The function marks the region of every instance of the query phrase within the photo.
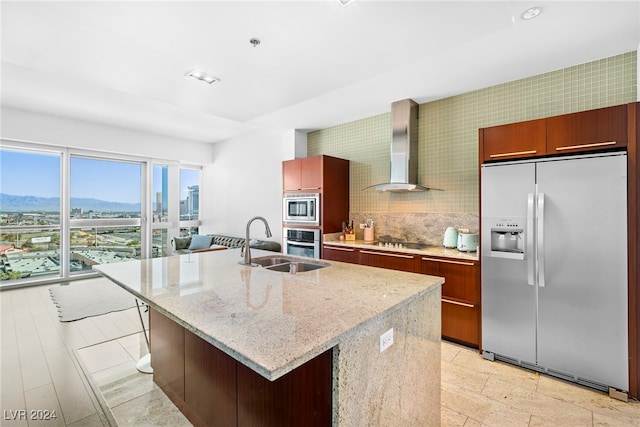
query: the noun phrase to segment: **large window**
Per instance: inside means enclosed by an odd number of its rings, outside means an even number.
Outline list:
[[[194,169],[180,168],[180,235],[186,236],[198,233],[200,221],[200,170]]]
[[[201,169],[196,166],[185,167],[176,162],[157,162],[150,159],[139,159],[53,147],[44,151],[41,146],[2,140],[0,149],[0,286],[30,282],[34,283],[90,273],[92,265],[168,255],[170,238],[177,235],[197,233],[200,225],[200,193]]]
[[[25,151],[0,148],[0,280],[17,280],[31,278],[59,276],[61,263],[60,254],[61,232],[60,228],[61,208],[61,183],[60,179],[61,163],[61,153],[38,151]]]
[[[169,241],[172,236],[187,236],[193,234],[197,234],[201,223],[200,218],[200,190],[201,168],[181,166],[177,163],[155,163],[152,169],[152,208],[153,214],[151,243],[152,247],[151,257],[165,256],[169,254]]]
[[[138,162],[130,162],[75,156],[70,159],[69,179],[70,199],[70,253],[71,273],[90,269],[93,265],[117,262],[141,258],[141,212],[142,164]]]

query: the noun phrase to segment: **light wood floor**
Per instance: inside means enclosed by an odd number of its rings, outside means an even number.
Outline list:
[[[0,426],[27,425],[107,426],[110,418],[104,414],[89,382],[99,389],[100,400],[107,401],[119,425],[189,425],[152,381],[150,375],[138,373],[134,364],[146,348],[136,308],[68,323],[58,322],[56,309],[51,302],[47,286],[0,292],[1,350]],[[640,402],[625,403],[614,400],[602,393],[498,362],[489,362],[481,358],[476,351],[443,341],[442,350],[442,426],[603,426],[640,427]],[[48,421],[9,420],[25,408],[29,417],[29,410],[56,411],[57,419]],[[74,355],[74,351],[82,362],[82,368]],[[89,373],[89,380],[83,375],[83,369]]]

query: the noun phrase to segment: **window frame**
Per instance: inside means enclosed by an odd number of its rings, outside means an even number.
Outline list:
[[[133,226],[140,227],[140,244],[141,248],[140,259],[150,259],[153,255],[153,231],[158,230],[167,230],[166,254],[170,255],[170,240],[172,236],[178,236],[182,228],[199,228],[202,224],[202,199],[203,165],[163,159],[130,155],[125,155],[103,151],[83,149],[22,141],[8,138],[0,138],[0,149],[57,155],[60,159],[60,224],[48,225],[46,229],[58,229],[60,234],[60,274],[40,278],[7,280],[0,281],[0,288],[28,286],[98,275],[94,272],[71,272],[70,238],[72,229],[80,227]],[[100,160],[125,162],[139,164],[141,168],[140,190],[141,202],[140,218],[94,219],[71,219],[70,192],[70,169],[72,157],[82,157]],[[192,169],[198,171],[199,199],[198,219],[180,221],[180,169]],[[153,223],[153,168],[157,165],[168,165],[168,221]]]

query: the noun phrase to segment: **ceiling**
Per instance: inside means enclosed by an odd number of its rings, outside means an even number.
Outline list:
[[[206,142],[221,142],[261,128],[314,130],[390,111],[390,102],[409,97],[422,103],[638,49],[640,45],[640,0],[626,1],[397,1],[353,0],[344,7],[338,0],[240,1],[96,1],[1,1],[1,106]],[[212,85],[184,76],[192,68],[201,68],[222,80]],[[536,4],[544,10],[535,20],[521,20],[521,12]],[[248,41],[256,37],[262,42],[256,48]]]

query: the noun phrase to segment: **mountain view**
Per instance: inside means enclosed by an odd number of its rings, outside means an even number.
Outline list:
[[[60,207],[60,199],[56,197],[19,196],[0,193],[0,211],[5,212],[26,212],[49,211],[59,211]],[[71,209],[80,208],[86,211],[92,210],[98,212],[139,212],[141,208],[141,203],[132,203],[112,202],[89,198],[71,198]]]

